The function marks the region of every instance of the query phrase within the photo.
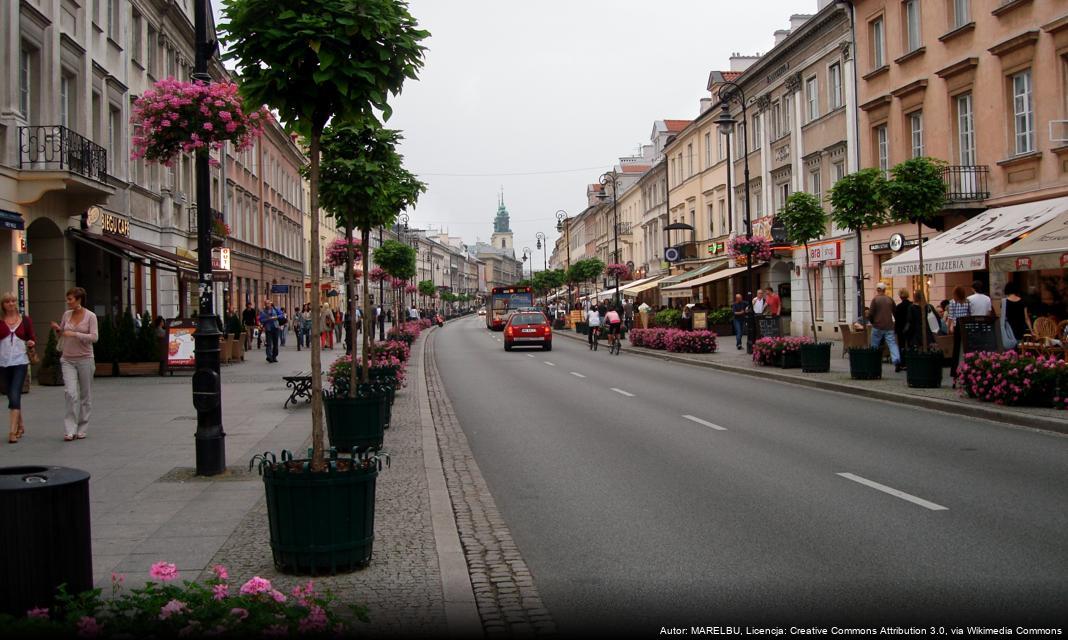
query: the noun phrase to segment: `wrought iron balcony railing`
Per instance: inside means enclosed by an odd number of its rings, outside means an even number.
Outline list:
[[[990,196],[988,184],[989,170],[987,166],[967,165],[965,166],[948,166],[943,169],[943,177],[947,190],[946,198],[948,203],[972,202],[985,200]]]
[[[19,170],[53,170],[70,171],[103,183],[107,183],[107,150],[64,126],[58,125],[46,126],[39,125],[19,127]]]

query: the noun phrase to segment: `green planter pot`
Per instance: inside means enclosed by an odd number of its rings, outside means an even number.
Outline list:
[[[803,372],[828,372],[830,368],[831,354],[831,343],[828,342],[824,343],[804,344],[800,346],[801,366]]]
[[[779,367],[784,369],[793,368],[798,368],[802,366],[802,359],[800,351],[786,351],[777,356],[775,363]]]
[[[882,354],[880,349],[862,348],[849,349],[850,374],[852,379],[862,380],[881,379],[882,375]]]
[[[389,398],[386,392],[367,397],[353,398],[323,398],[328,435],[331,446],[342,452],[348,452],[355,448],[359,451],[378,449],[382,446],[384,435],[383,431],[388,420]]]
[[[306,459],[262,466],[269,523],[270,541],[275,566],[281,571],[300,574],[332,574],[349,571],[366,565],[371,559],[374,537],[375,494],[378,471],[376,465],[368,469],[342,471],[337,468],[349,460],[331,461],[329,471],[314,474],[305,467]]]
[[[941,351],[926,352],[918,351],[909,351],[902,355],[906,368],[907,386],[914,388],[940,388],[942,380],[943,355]]]

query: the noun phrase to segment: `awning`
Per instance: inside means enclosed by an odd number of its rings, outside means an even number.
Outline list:
[[[965,272],[986,269],[988,253],[1051,220],[1068,209],[1068,196],[1034,202],[990,209],[963,223],[938,235],[923,245],[924,262],[923,269],[925,273]],[[880,274],[885,277],[898,277],[919,275],[919,246],[884,263]]]
[[[631,296],[635,296],[644,291],[657,287],[660,283],[663,277],[654,277],[649,279],[638,285],[632,285],[622,292],[624,295]]]
[[[746,271],[746,267],[735,267],[710,274],[664,289],[665,293],[669,291],[685,290],[689,290],[693,287],[701,286],[712,282],[731,277]]]
[[[727,264],[727,260],[719,260],[714,262],[708,263],[689,271],[668,276],[662,279],[659,283],[662,289],[702,275],[706,274]]]
[[[176,272],[183,271],[197,273],[197,264],[176,254],[146,243],[115,235],[107,234],[99,234],[72,228],[67,230],[68,236],[77,241],[93,245],[101,250],[116,256],[140,262],[151,262],[162,268]]]
[[[1057,217],[1038,228],[1014,244],[990,256],[991,262],[991,271],[1000,272],[1008,272],[1068,268],[1068,211],[1060,213]]]
[[[0,228],[4,228],[12,230],[24,230],[24,220],[19,213],[0,209]]]
[[[654,280],[658,277],[656,276],[652,276],[650,277],[644,278],[630,282],[620,287],[620,292],[625,292],[630,290],[635,287],[639,286],[644,283]]]

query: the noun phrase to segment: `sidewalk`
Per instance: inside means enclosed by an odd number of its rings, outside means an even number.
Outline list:
[[[848,358],[843,357],[842,342],[832,342],[831,369],[826,373],[805,373],[799,369],[783,369],[755,364],[744,348],[738,351],[735,347],[734,335],[719,337],[717,352],[712,354],[681,354],[632,346],[628,340],[623,343],[623,353],[635,354],[750,376],[808,386],[876,399],[921,407],[1021,426],[1068,433],[1068,412],[1048,408],[1030,407],[1004,407],[961,396],[953,386],[948,370],[943,370],[943,386],[936,389],[911,388],[906,385],[906,372],[895,373],[892,365],[884,364],[882,380],[854,380],[850,378]],[[561,330],[556,334],[585,342],[587,338],[570,330]]]
[[[195,477],[194,435],[197,417],[192,406],[189,372],[162,377],[94,379],[94,409],[86,440],[63,442],[63,388],[35,386],[23,399],[27,434],[18,445],[0,444],[0,466],[43,464],[78,468],[89,471],[94,575],[96,585],[109,593],[112,572],[127,574],[127,587],[144,583],[151,564],[162,559],[176,564],[183,579],[207,578],[216,562],[228,566],[232,580],[243,581],[255,575],[268,578],[286,591],[309,578],[277,574],[271,558],[263,485],[255,471],[249,473],[248,460],[257,453],[288,449],[300,456],[310,444],[310,412],[308,403],[282,409],[289,392],[281,377],[309,368],[310,351],[297,352],[293,345],[281,349],[278,364],[265,363],[263,350],[248,351],[245,362],[222,368],[227,474],[210,478]],[[441,463],[424,372],[424,336],[413,346],[407,388],[398,391],[391,428],[386,433],[385,446],[392,462],[378,477],[374,555],[368,568],[339,576],[314,578],[319,587],[333,591],[341,603],[365,604],[371,620],[366,629],[368,635],[392,637],[457,635],[465,637],[482,635],[482,626]],[[323,351],[324,370],[341,351]]]

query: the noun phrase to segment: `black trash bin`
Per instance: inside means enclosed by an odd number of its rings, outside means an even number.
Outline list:
[[[47,466],[0,467],[0,593],[0,611],[21,617],[33,607],[50,607],[58,585],[67,584],[67,593],[79,593],[93,587],[89,495],[89,473],[76,469]]]

